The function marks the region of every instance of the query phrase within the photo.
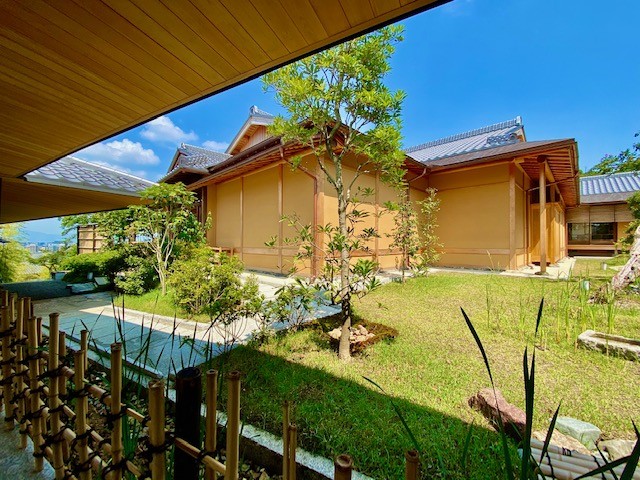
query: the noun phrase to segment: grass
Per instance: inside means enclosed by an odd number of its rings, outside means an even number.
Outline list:
[[[639,416],[640,364],[576,348],[574,340],[584,324],[605,332],[611,325],[606,306],[589,304],[580,288],[580,277],[589,272],[593,290],[616,272],[601,269],[599,260],[595,264],[579,262],[573,281],[556,282],[535,278],[515,278],[491,275],[440,274],[383,287],[356,303],[355,311],[358,316],[396,328],[400,334],[395,340],[376,344],[349,364],[340,363],[319,326],[275,338],[260,346],[240,347],[221,359],[225,369],[238,369],[243,373],[242,419],[277,434],[281,433],[281,402],[293,399],[301,447],[331,458],[340,453],[352,454],[357,469],[375,478],[402,478],[405,450],[414,447],[388,398],[392,397],[422,448],[424,478],[497,478],[504,475],[501,440],[481,415],[468,408],[467,399],[489,383],[480,354],[460,312],[460,306],[469,314],[486,348],[497,386],[509,401],[524,409],[525,404],[522,371],[522,352],[527,341],[531,346],[539,300],[544,295],[546,304],[540,328],[543,340],[537,342],[536,375],[536,407],[533,430],[544,429],[562,399],[562,414],[598,424],[607,438],[634,438],[631,421]],[[613,332],[640,339],[640,299],[628,295],[617,301]],[[460,462],[470,430],[467,464]],[[365,375],[383,387],[386,395],[364,379]]]
[[[197,315],[191,318],[174,303],[172,292],[168,290],[166,295],[161,295],[161,290],[159,287],[140,295],[134,295],[122,294],[117,296],[114,301],[117,305],[121,305],[124,297],[124,303],[126,308],[139,311],[152,313],[158,315],[170,317],[174,317],[205,322],[209,322],[209,318],[205,315]]]

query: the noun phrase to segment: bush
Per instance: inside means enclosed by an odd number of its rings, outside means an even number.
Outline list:
[[[212,322],[220,322],[228,324],[242,317],[247,317],[255,315],[262,305],[263,296],[259,295],[257,281],[253,277],[243,283],[240,276],[243,270],[242,262],[236,257],[215,254],[208,246],[191,250],[189,258],[175,261],[169,279],[169,284],[173,290],[175,303],[190,315],[201,314],[207,314]]]
[[[92,273],[96,276],[106,276],[112,283],[117,273],[126,267],[124,252],[115,250],[108,250],[100,252],[76,255],[65,259],[62,263],[62,268],[69,271],[62,280],[69,282],[82,282],[87,280],[89,274]]]
[[[154,288],[158,283],[158,277],[153,265],[149,260],[136,255],[128,255],[125,261],[127,268],[118,275],[115,279],[116,288],[126,294],[135,295],[140,295]]]

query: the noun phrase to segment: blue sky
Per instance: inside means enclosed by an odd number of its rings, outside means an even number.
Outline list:
[[[392,88],[405,90],[407,97],[403,111],[403,133],[406,147],[522,115],[528,140],[575,138],[578,142],[581,169],[589,169],[606,153],[616,153],[632,145],[634,133],[640,130],[640,67],[637,31],[640,14],[640,2],[633,0],[596,1],[592,0],[455,0],[449,4],[404,20],[406,38],[397,48],[388,82]],[[260,81],[256,80],[187,107],[77,153],[80,158],[110,165],[153,180],[160,178],[166,171],[177,146],[182,142],[223,150],[246,119],[249,107],[254,104],[274,114],[283,113],[269,92],[263,92]],[[54,232],[59,228],[56,219],[26,223],[26,229]]]

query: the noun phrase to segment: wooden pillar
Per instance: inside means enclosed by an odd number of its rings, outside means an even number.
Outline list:
[[[517,268],[516,243],[516,180],[515,176],[516,166],[514,162],[509,163],[509,269],[513,270]]]
[[[244,216],[244,176],[242,176],[240,180],[240,221],[241,225],[240,226],[240,260],[244,262],[244,221],[245,223]]]
[[[313,277],[318,277],[323,266],[324,258],[323,252],[324,246],[324,234],[318,231],[318,226],[324,226],[324,198],[325,176],[320,167],[318,165],[315,172],[314,187],[314,229],[315,249],[311,273]]]
[[[546,174],[545,170],[546,162],[546,157],[542,156],[538,158],[539,170],[539,190],[540,236],[539,240],[540,262],[540,274],[546,274],[547,252],[547,238],[546,205]]]
[[[278,229],[278,259],[279,271],[282,275],[283,271],[283,251],[284,241],[283,237],[284,231],[284,227],[282,219],[283,215],[283,186],[284,166],[282,163],[278,168],[278,216],[279,220]]]

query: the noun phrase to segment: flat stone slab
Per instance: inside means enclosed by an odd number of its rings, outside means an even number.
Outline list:
[[[578,336],[577,343],[584,348],[607,353],[631,360],[640,361],[640,340],[637,340],[615,335],[610,335],[592,330],[587,330]]]
[[[110,282],[108,278],[106,277],[100,276],[94,278],[94,281],[97,286],[106,286],[110,284]]]
[[[562,433],[576,439],[588,449],[593,451],[596,447],[596,443],[601,435],[601,430],[596,426],[590,423],[569,417],[557,417],[556,429]]]
[[[620,458],[630,455],[637,441],[631,440],[625,440],[613,439],[615,440],[610,440],[599,442],[598,445],[600,449],[608,453],[610,461],[614,461]]]
[[[70,287],[73,294],[77,294],[93,292],[95,289],[95,284],[93,283],[80,283],[76,284],[70,284],[69,287]]]
[[[550,442],[550,444],[573,451],[588,455],[591,455],[591,451],[587,449],[584,445],[574,438],[565,435],[556,429],[554,429]],[[532,433],[532,438],[533,438],[543,443],[546,439],[547,431],[536,431]]]
[[[44,460],[44,469],[40,472],[34,472],[33,442],[28,438],[27,448],[23,450],[18,448],[20,437],[17,427],[11,431],[6,431],[3,424],[3,429],[0,430],[0,478],[6,479],[25,480],[29,479],[40,480],[53,480],[55,477],[54,470],[48,462]]]

